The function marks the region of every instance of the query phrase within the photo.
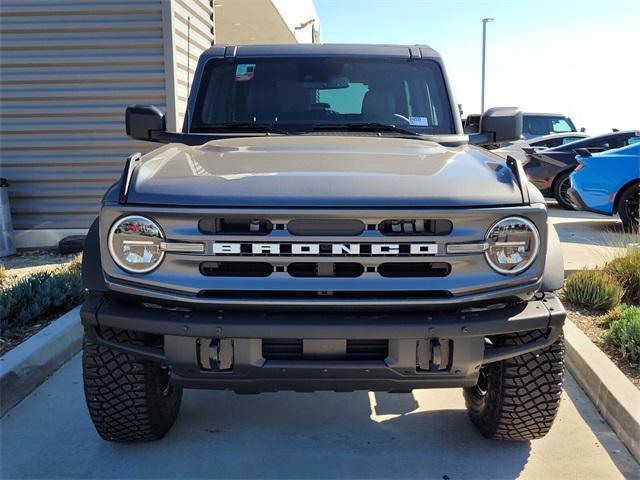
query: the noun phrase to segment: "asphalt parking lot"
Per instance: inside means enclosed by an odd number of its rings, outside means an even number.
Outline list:
[[[416,391],[412,394],[332,393],[301,394],[285,392],[252,396],[239,396],[229,392],[186,391],[180,416],[174,428],[162,441],[148,444],[111,444],[99,439],[88,417],[82,392],[80,355],[77,355],[0,421],[0,439],[2,443],[1,478],[399,478],[431,478],[444,479],[479,478],[532,478],[595,479],[640,478],[640,468],[569,374],[558,419],[547,438],[529,443],[506,443],[489,441],[481,437],[468,422],[460,389]]]
[[[623,233],[621,220],[616,216],[607,216],[581,211],[571,211],[565,210],[558,206],[554,200],[548,200],[549,221],[555,228],[561,241],[564,256],[565,270],[569,272],[581,268],[592,268],[601,266],[612,258],[630,243],[638,241],[638,237]]]

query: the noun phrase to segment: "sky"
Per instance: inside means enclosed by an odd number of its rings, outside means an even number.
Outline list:
[[[570,116],[578,129],[584,126],[590,134],[604,133],[612,128],[640,130],[640,0],[512,0],[508,1],[474,0],[314,0],[321,24],[321,39],[323,43],[362,43],[427,44],[442,54],[457,103],[462,103],[465,114],[480,112],[482,40],[482,18],[492,16],[495,20],[487,25],[487,44],[485,108],[496,106],[519,106],[523,111],[560,113]]]

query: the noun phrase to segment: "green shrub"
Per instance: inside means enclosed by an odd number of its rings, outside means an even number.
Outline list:
[[[618,257],[607,263],[604,269],[606,273],[616,279],[625,290],[624,301],[630,304],[640,305],[640,250],[636,248],[629,248],[624,256]]]
[[[628,308],[623,304],[615,307],[608,311],[597,319],[597,323],[604,328],[608,328],[612,323],[620,318],[623,309]]]
[[[640,363],[640,307],[634,306],[622,308],[619,317],[612,322],[604,338],[606,343],[619,349],[624,357],[628,359],[630,363],[635,364]]]
[[[565,297],[569,302],[582,307],[603,310],[608,310],[620,304],[622,298],[624,294],[624,290],[615,279],[601,270],[590,270],[584,269],[574,273],[566,280],[565,287]]]
[[[7,287],[0,290],[0,335],[4,337],[10,334],[12,329],[16,327],[24,327],[41,317],[70,309],[82,302],[84,295],[81,279],[81,263],[76,259],[68,265],[53,271],[35,273],[28,276]]]

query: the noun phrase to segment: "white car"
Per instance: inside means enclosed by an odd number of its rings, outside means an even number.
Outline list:
[[[574,132],[568,132],[564,133],[552,134],[517,141],[502,144],[500,148],[491,151],[505,158],[509,155],[521,161],[523,165],[527,163],[528,159],[524,149],[527,148],[541,149],[554,147],[576,141],[590,136],[586,133]]]

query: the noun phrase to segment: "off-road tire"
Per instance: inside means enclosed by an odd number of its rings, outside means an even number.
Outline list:
[[[617,209],[619,215],[622,222],[624,231],[628,233],[638,232],[639,228],[638,209],[639,204],[640,188],[640,183],[636,183],[628,187],[623,191],[618,200]]]
[[[85,334],[83,356],[83,378],[86,401],[91,418],[99,435],[107,441],[132,442],[156,440],[162,438],[175,422],[181,403],[182,389],[169,383],[169,372],[162,364],[140,359],[128,354],[95,344]],[[136,344],[148,344],[151,336],[135,332],[111,329],[102,329],[99,334],[106,340]]]
[[[562,390],[564,359],[564,343],[562,337],[549,347],[482,367],[478,385],[464,389],[464,395],[469,416],[482,435],[491,439],[521,441],[532,440],[544,437],[551,427],[559,407]],[[509,346],[532,342],[540,339],[547,333],[540,330],[530,332],[511,334],[498,337],[492,342],[497,346]]]
[[[563,209],[570,210],[575,210],[575,207],[568,201],[567,194],[569,178],[571,171],[567,171],[559,175],[554,182],[553,186],[552,191],[554,197],[558,203]]]

